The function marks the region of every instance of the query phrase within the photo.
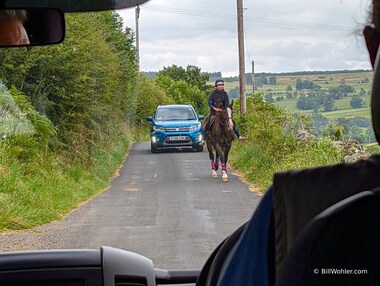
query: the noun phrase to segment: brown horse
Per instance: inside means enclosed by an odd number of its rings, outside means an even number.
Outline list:
[[[222,181],[227,182],[228,180],[228,176],[226,167],[229,153],[234,136],[232,116],[232,108],[223,108],[221,112],[217,112],[210,120],[209,136],[207,136],[206,140],[207,148],[209,153],[209,157],[211,162],[212,176],[217,177],[217,171],[219,167],[219,158],[222,166],[222,175],[221,177]]]

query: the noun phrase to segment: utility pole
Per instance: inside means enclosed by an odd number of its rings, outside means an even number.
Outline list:
[[[239,78],[240,100],[240,114],[245,114],[246,112],[246,96],[245,73],[245,61],[244,54],[245,56],[244,47],[244,39],[243,16],[243,0],[237,0],[237,9],[238,31],[238,38],[239,60]]]
[[[252,71],[251,75],[252,79],[252,96],[254,95],[255,91],[255,82],[254,67],[254,61],[252,61]]]
[[[140,70],[140,66],[139,45],[139,21],[140,9],[138,5],[135,10],[136,29],[136,49],[137,65],[138,71]]]

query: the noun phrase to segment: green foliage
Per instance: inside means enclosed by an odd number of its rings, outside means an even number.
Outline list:
[[[312,133],[319,137],[327,137],[333,140],[343,140],[354,139],[361,143],[365,143],[372,142],[376,141],[372,126],[372,122],[370,118],[356,116],[352,118],[338,118],[333,120],[327,118],[320,114],[314,114],[310,117],[313,123],[313,128]]]
[[[320,89],[320,86],[319,86],[313,82],[308,80],[297,79],[296,82],[296,86],[295,86],[297,90],[309,89],[310,90],[316,90]]]
[[[186,71],[184,68],[173,65],[173,66],[165,68],[157,73],[155,81],[176,104],[192,104],[197,113],[204,114],[208,111],[207,102],[208,94],[210,91],[210,86],[206,84],[209,78],[207,74],[202,74],[200,68],[191,65],[187,66]]]
[[[265,97],[266,102],[271,103],[275,102],[274,101],[273,97],[273,93],[270,92],[270,93],[265,94],[264,99]]]
[[[329,122],[329,124],[324,128],[323,133],[324,136],[331,139],[331,140],[338,141],[343,140],[345,129],[343,125],[339,125],[334,123],[335,122]]]
[[[354,95],[351,100],[350,102],[350,106],[353,108],[361,108],[363,105],[363,101],[364,103],[363,99],[356,95]]]
[[[380,154],[380,147],[378,143],[372,143],[370,144],[364,145],[364,149],[365,151],[370,153],[371,154]]]
[[[260,87],[264,85],[268,84],[268,78],[265,76],[255,76],[255,85],[256,87]]]
[[[137,102],[136,107],[136,111],[134,114],[133,122],[137,124],[145,123],[145,117],[153,115],[158,105],[162,105],[174,103],[173,99],[167,96],[163,89],[155,83],[155,81],[142,75],[139,75],[135,91],[136,93],[135,97]]]
[[[330,95],[326,95],[323,91],[317,91],[315,92],[311,92],[307,94],[307,95],[303,93],[298,97],[297,104],[297,108],[303,110],[314,110],[314,112],[318,112],[320,107],[323,106],[325,112],[327,112],[331,111],[335,109],[335,102],[334,98]]]
[[[151,82],[145,82],[145,78],[138,75],[135,49],[133,45],[133,35],[130,29],[123,31],[121,18],[114,12],[101,12],[67,15],[66,40],[60,45],[12,49],[0,49],[0,80],[8,87],[12,87],[9,92],[0,92],[0,188],[0,231],[27,228],[45,223],[58,218],[107,186],[114,171],[120,165],[135,134],[132,123],[136,124],[137,118],[144,108],[140,101],[137,87],[148,87],[147,92],[155,91],[150,95],[158,97],[161,93],[163,101],[167,100],[163,93]]]
[[[355,93],[355,89],[352,86],[344,84],[342,84],[338,86],[338,89],[345,94],[350,93]]]
[[[335,100],[333,98],[327,97],[325,99],[324,97],[323,108],[324,106],[324,111],[327,112],[334,110],[335,104]]]
[[[276,85],[277,81],[277,77],[273,76],[269,77],[269,84],[274,85]]]
[[[228,92],[228,94],[230,99],[239,98],[240,96],[240,91],[239,87],[237,87],[230,89]]]
[[[319,141],[306,143],[297,142],[295,135],[296,131],[302,128],[310,128],[311,122],[307,117],[291,115],[275,105],[263,101],[259,93],[257,96],[247,99],[247,114],[243,116],[238,114],[235,115],[236,121],[242,133],[250,139],[243,143],[234,143],[231,153],[230,162],[233,166],[241,172],[260,189],[264,189],[272,183],[272,177],[274,172],[310,166],[316,166],[336,163],[342,160],[340,150],[333,148],[328,139]]]
[[[131,119],[136,111],[136,104],[135,91],[137,76],[137,66],[135,49],[133,45],[133,36],[130,29],[122,30],[122,22],[120,16],[112,12],[86,13],[71,14],[66,17],[67,23],[66,39],[62,44],[43,47],[35,47],[28,49],[6,49],[0,50],[0,57],[3,61],[3,66],[0,70],[0,77],[9,86],[13,85],[23,92],[36,110],[51,120],[58,131],[59,140],[70,150],[76,158],[79,153],[83,158],[91,155],[92,146],[104,135],[117,130],[108,128],[108,126],[121,126],[122,122]],[[39,121],[37,133],[45,127],[44,121]]]
[[[56,154],[52,153],[40,154],[32,160],[24,161],[14,156],[9,156],[11,146],[0,141],[0,231],[16,230],[34,227],[60,218],[65,214],[77,207],[79,203],[98,193],[108,186],[109,180],[124,159],[126,151],[130,144],[131,137],[125,134],[118,134],[117,136],[110,138],[109,145],[105,148],[99,146],[93,154],[93,164],[89,165],[82,162],[73,162],[67,154]]]
[[[0,93],[0,111],[1,115],[0,124],[0,133],[4,137],[2,140],[2,145],[7,146],[8,156],[24,161],[33,161],[40,153],[46,153],[49,148],[57,145],[57,131],[49,119],[35,111],[25,95],[14,87],[13,86],[9,92]]]
[[[33,134],[33,127],[28,119],[26,114],[22,112],[15,102],[14,98],[9,93],[4,91],[5,92],[0,92],[0,134],[4,136],[20,134],[26,134],[24,133]]]
[[[48,142],[53,143],[57,138],[57,130],[49,119],[45,116],[44,116],[37,112],[29,102],[25,94],[18,90],[16,87],[12,86],[9,92],[12,96],[16,104],[22,113],[26,115],[26,119],[29,120],[33,127],[34,136],[40,144],[41,147],[47,147]],[[41,143],[44,145],[42,146]]]
[[[321,139],[316,141],[311,141],[307,143],[301,144],[296,148],[294,152],[286,155],[281,162],[279,169],[281,170],[285,170],[297,168],[297,169],[304,168],[312,166],[320,166],[339,163],[342,161],[343,156],[341,150],[333,147],[330,140],[326,138]]]
[[[209,81],[214,82],[218,79],[222,78],[222,76],[221,72],[214,72],[212,73],[207,73],[209,77]]]

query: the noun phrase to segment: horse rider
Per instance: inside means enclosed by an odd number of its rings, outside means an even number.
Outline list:
[[[209,131],[210,127],[211,119],[216,113],[222,111],[222,107],[227,107],[232,108],[229,102],[229,98],[227,93],[224,89],[224,81],[221,79],[219,79],[215,81],[215,87],[214,91],[210,94],[208,101],[208,105],[210,109],[210,115],[206,117],[206,119],[204,125],[204,130],[205,138],[209,135]],[[240,142],[246,140],[246,138],[242,136],[239,132],[237,127],[235,121],[233,121],[234,125],[233,128],[234,132]],[[201,143],[201,145],[205,145],[204,139]]]

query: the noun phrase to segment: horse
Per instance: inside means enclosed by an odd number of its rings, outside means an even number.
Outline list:
[[[234,133],[233,128],[234,124],[232,118],[232,108],[226,107],[220,112],[218,112],[208,120],[211,120],[209,130],[209,134],[206,139],[207,148],[209,153],[209,157],[211,162],[212,177],[217,177],[217,171],[219,167],[219,158],[221,162],[222,172],[221,170],[222,175],[221,178],[223,182],[228,182],[228,177],[226,165],[227,165],[228,156],[232,143],[234,139]]]

